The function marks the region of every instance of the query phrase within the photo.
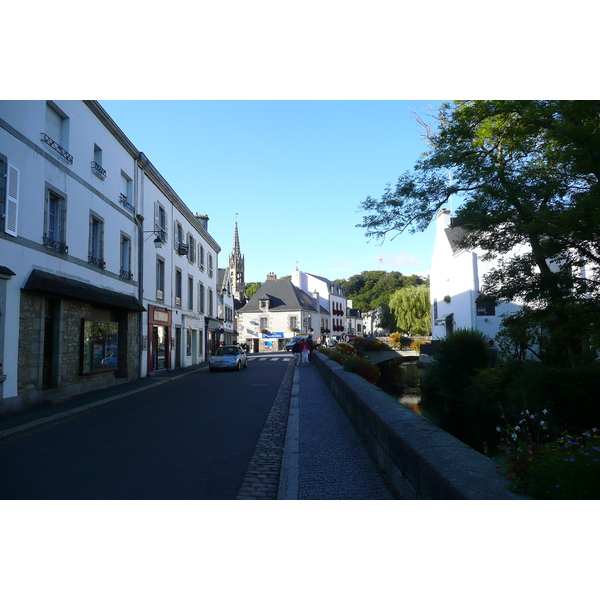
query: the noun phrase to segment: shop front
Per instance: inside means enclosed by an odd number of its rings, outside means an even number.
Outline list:
[[[170,353],[170,347],[171,345],[170,334],[172,327],[172,318],[171,311],[163,307],[148,305],[148,338],[149,342],[148,355],[148,374],[158,371],[171,368]]]

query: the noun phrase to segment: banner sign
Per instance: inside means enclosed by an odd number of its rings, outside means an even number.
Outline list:
[[[283,338],[284,336],[283,332],[273,332],[269,333],[263,333],[262,335],[263,339],[266,338]]]

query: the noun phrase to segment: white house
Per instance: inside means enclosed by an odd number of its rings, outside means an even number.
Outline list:
[[[334,338],[338,338],[347,333],[347,313],[348,303],[343,288],[328,279],[301,271],[297,268],[292,274],[291,280],[294,285],[303,291],[308,294],[316,295],[320,305],[326,312],[321,318],[321,322],[314,327],[317,334],[324,333],[330,330],[330,336]]]
[[[320,325],[331,317],[322,305],[318,294],[310,295],[299,288],[288,279],[279,279],[271,272],[265,281],[253,297],[238,312],[238,327],[240,341],[249,345],[253,352],[277,351],[285,349],[285,343],[299,333],[311,333],[317,338],[321,335]]]
[[[436,234],[430,272],[430,289],[432,321],[432,339],[440,339],[457,328],[475,328],[486,334],[490,339],[494,339],[500,327],[503,316],[516,312],[521,306],[511,303],[503,303],[496,307],[485,303],[475,303],[483,281],[483,277],[494,265],[488,261],[482,260],[477,249],[460,249],[457,242],[464,236],[465,231],[459,227],[452,227],[450,212],[444,209],[438,213],[436,224]],[[517,254],[522,248],[514,248],[513,253]]]
[[[136,185],[138,151],[96,101],[0,101],[0,311],[0,359],[2,375],[0,385],[0,413],[26,408],[58,394],[73,394],[139,378],[139,315],[143,310],[140,295]]]

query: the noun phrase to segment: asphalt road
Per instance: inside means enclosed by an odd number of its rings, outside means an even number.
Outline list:
[[[255,447],[288,365],[283,359],[292,357],[288,354],[274,355],[265,361],[251,360],[249,368],[238,372],[201,372],[136,395],[118,403],[0,446],[0,499],[219,499],[235,499]]]

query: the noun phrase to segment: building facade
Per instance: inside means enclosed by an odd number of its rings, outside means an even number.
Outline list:
[[[328,279],[301,271],[297,268],[292,274],[292,281],[294,285],[308,294],[316,295],[320,306],[324,309],[327,316],[321,317],[321,322],[316,325],[315,329],[319,334],[324,333],[335,339],[339,339],[347,334],[347,313],[348,303],[343,288]]]
[[[312,296],[294,285],[290,279],[277,279],[276,274],[270,273],[265,281],[256,293],[238,313],[239,338],[242,343],[247,343],[252,352],[265,352],[285,350],[285,343],[300,333],[310,333],[317,339],[321,334],[320,325],[329,319],[330,315],[320,302],[318,294]]]
[[[0,101],[0,413],[16,411],[47,401],[206,361],[216,343],[233,337],[233,293],[228,272],[221,277],[218,262],[220,247],[208,232],[208,216],[193,214],[144,154],[137,149],[97,101],[40,101]]]
[[[7,183],[0,191],[0,265],[4,273],[1,323],[2,347],[0,361],[5,379],[1,386],[0,412],[10,412],[32,406],[57,393],[74,394],[139,378],[138,347],[141,304],[138,264],[135,182],[137,175],[137,150],[97,103],[73,101],[1,101],[0,106],[0,181]]]
[[[466,234],[460,227],[453,227],[449,210],[440,210],[436,222],[436,234],[430,272],[430,289],[432,324],[432,339],[440,339],[457,328],[472,328],[480,330],[493,340],[499,330],[503,317],[519,310],[520,306],[512,303],[503,303],[498,306],[475,302],[486,274],[494,266],[491,262],[482,260],[477,249],[459,249],[458,241]],[[515,248],[512,253],[518,254],[522,249]]]

